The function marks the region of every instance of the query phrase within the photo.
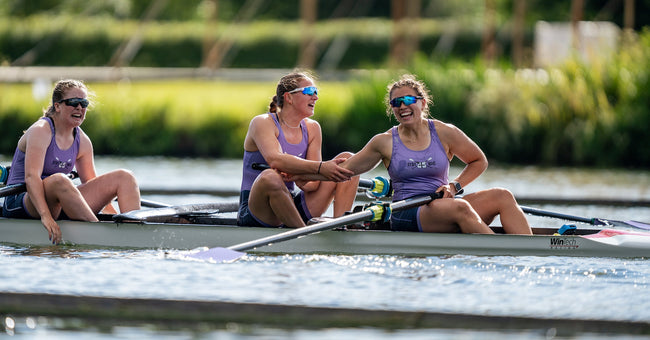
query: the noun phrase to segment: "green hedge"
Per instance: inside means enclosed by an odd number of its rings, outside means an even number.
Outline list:
[[[129,65],[148,67],[197,67],[201,65],[205,40],[227,39],[234,43],[226,58],[225,67],[246,68],[291,68],[296,66],[303,27],[296,21],[256,21],[246,25],[217,24],[211,32],[200,22],[151,22],[141,30],[142,45]],[[85,17],[35,15],[25,18],[3,18],[0,22],[0,64],[10,64],[30,50],[38,51],[32,65],[55,66],[107,66],[118,47],[138,32],[138,21],[118,20],[108,17]],[[315,23],[314,34],[318,48],[318,63],[320,63],[334,39],[345,39],[349,47],[337,66],[344,69],[357,68],[375,68],[384,65],[389,54],[392,24],[389,19],[363,19],[331,20]],[[478,23],[467,22],[462,24],[462,28],[458,34],[452,56],[470,61],[480,53],[481,28]],[[445,22],[432,19],[421,19],[416,26],[420,39],[420,51],[431,55],[445,27]],[[509,42],[507,38],[502,43],[507,58]],[[508,37],[507,33],[499,37]]]

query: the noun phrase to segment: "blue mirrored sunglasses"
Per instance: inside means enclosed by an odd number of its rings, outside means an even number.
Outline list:
[[[88,100],[84,98],[70,98],[66,99],[63,99],[57,102],[59,103],[63,102],[68,106],[73,107],[77,107],[80,103],[82,107],[83,108],[87,108],[89,104]]]
[[[389,102],[391,106],[396,108],[401,106],[402,103],[407,106],[413,104],[419,99],[423,99],[423,97],[421,96],[413,96],[407,95],[409,96],[404,96],[395,98],[391,100]]]
[[[316,87],[314,86],[306,86],[308,87],[303,87],[297,88],[293,90],[289,91],[289,93],[293,93],[301,91],[301,93],[308,95],[317,95],[318,93],[318,91]]]

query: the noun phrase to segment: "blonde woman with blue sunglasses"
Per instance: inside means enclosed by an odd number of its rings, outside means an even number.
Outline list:
[[[333,212],[334,218],[351,209],[355,197],[359,178],[352,175],[350,171],[339,166],[352,153],[340,153],[334,160],[323,161],[321,152],[322,134],[319,123],[312,119],[318,98],[318,90],[312,76],[303,72],[294,72],[281,78],[276,87],[276,93],[269,106],[269,112],[256,116],[251,120],[244,144],[243,175],[237,224],[243,226],[278,227],[303,227],[312,218],[319,217],[334,203]],[[303,175],[306,174],[320,174],[323,180],[313,181],[287,181],[286,175]],[[256,164],[264,164],[268,169],[253,166]]]

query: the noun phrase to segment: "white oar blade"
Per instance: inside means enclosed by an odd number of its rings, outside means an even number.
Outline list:
[[[201,250],[196,252],[191,252],[185,255],[185,257],[208,262],[222,263],[223,262],[230,262],[238,259],[246,255],[246,253],[233,250],[226,248],[216,247],[205,250]]]

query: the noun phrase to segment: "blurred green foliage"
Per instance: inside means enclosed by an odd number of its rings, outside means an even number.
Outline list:
[[[541,69],[524,69],[518,70],[489,68],[479,62],[433,64],[422,58],[409,70],[359,71],[350,82],[319,82],[320,91],[315,117],[322,125],[324,158],[345,150],[356,152],[375,134],[385,131],[396,122],[386,114],[385,98],[387,86],[405,72],[413,73],[426,83],[433,96],[432,117],[457,125],[483,149],[490,160],[509,163],[577,166],[627,167],[648,168],[650,164],[650,135],[646,132],[650,123],[650,29],[637,36],[629,38],[619,52],[608,60],[594,60],[589,65],[572,58],[560,66]],[[88,86],[96,93],[96,102],[82,127],[93,138],[97,154],[199,156],[233,158],[241,158],[243,140],[251,117],[265,112],[275,89],[275,83],[196,81],[95,83]],[[47,99],[33,101],[29,84],[4,84],[0,98],[0,153],[11,156],[20,133],[36,120],[47,104]]]
[[[3,18],[0,22],[0,64],[9,65],[29,52],[34,56],[29,65],[54,66],[100,66],[109,65],[112,57],[123,43],[139,32],[142,44],[128,66],[143,67],[201,67],[206,42],[213,43],[217,41],[232,45],[225,55],[222,67],[247,68],[293,68],[297,63],[303,28],[299,21],[256,21],[247,25],[237,24],[217,24],[209,31],[203,23],[194,21],[180,22],[152,22],[142,29],[135,20],[116,20],[110,17],[87,17],[34,15],[26,18]],[[321,64],[335,41],[348,47],[344,54],[331,67],[343,69],[383,67],[387,62],[392,34],[390,20],[378,18],[325,20],[315,24],[314,38],[318,47],[317,65]],[[468,21],[460,24],[453,50],[449,52],[455,57],[470,61],[480,52],[481,31],[480,22]],[[421,50],[434,51],[436,45],[444,31],[444,22],[428,19],[417,22]],[[432,52],[431,58],[446,58],[450,55],[437,55]],[[503,41],[505,48],[509,48],[509,38]]]

